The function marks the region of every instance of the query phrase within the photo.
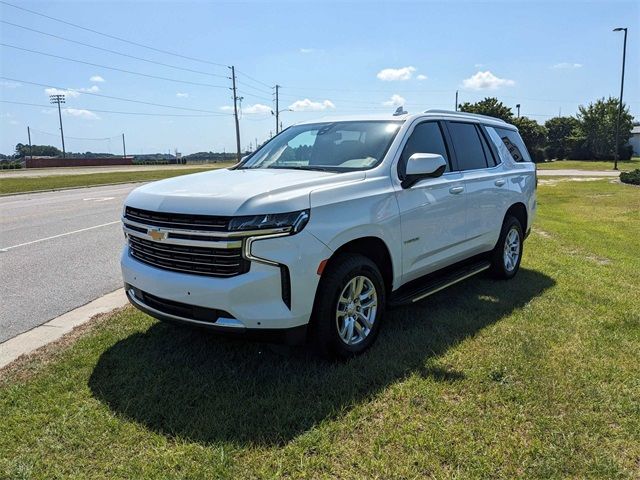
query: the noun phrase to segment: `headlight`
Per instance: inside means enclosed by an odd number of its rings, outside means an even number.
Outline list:
[[[278,214],[268,214],[245,216],[235,217],[230,220],[229,225],[229,229],[233,231],[244,231],[289,228],[292,233],[297,233],[302,230],[307,223],[310,217],[309,210],[303,210],[294,212]]]

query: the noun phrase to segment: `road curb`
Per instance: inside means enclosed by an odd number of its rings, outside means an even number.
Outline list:
[[[51,320],[43,324],[6,341],[0,344],[0,369],[22,356],[30,353],[60,338],[71,331],[76,327],[87,322],[96,315],[109,312],[115,309],[126,305],[128,301],[123,288],[121,288]]]

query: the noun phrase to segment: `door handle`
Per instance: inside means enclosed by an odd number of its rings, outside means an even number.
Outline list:
[[[450,193],[454,194],[458,194],[463,192],[464,191],[464,187],[462,186],[454,186],[449,189]]]
[[[503,179],[498,179],[495,181],[495,185],[500,187],[504,185],[505,185],[506,181]]]

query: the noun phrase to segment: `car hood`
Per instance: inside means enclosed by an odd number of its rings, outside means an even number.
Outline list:
[[[211,171],[181,176],[146,184],[132,191],[125,202],[125,205],[158,212],[203,214],[226,216],[289,212],[310,208],[310,193],[315,189],[334,184],[362,180],[365,176],[363,171],[343,173],[303,170],[271,169],[220,169]]]

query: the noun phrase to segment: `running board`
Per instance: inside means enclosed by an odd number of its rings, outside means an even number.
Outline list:
[[[412,282],[406,286],[402,287],[392,295],[389,305],[394,306],[409,305],[417,302],[446,288],[486,270],[490,268],[491,265],[489,261],[483,260],[472,263],[467,263],[445,269],[428,275]]]

